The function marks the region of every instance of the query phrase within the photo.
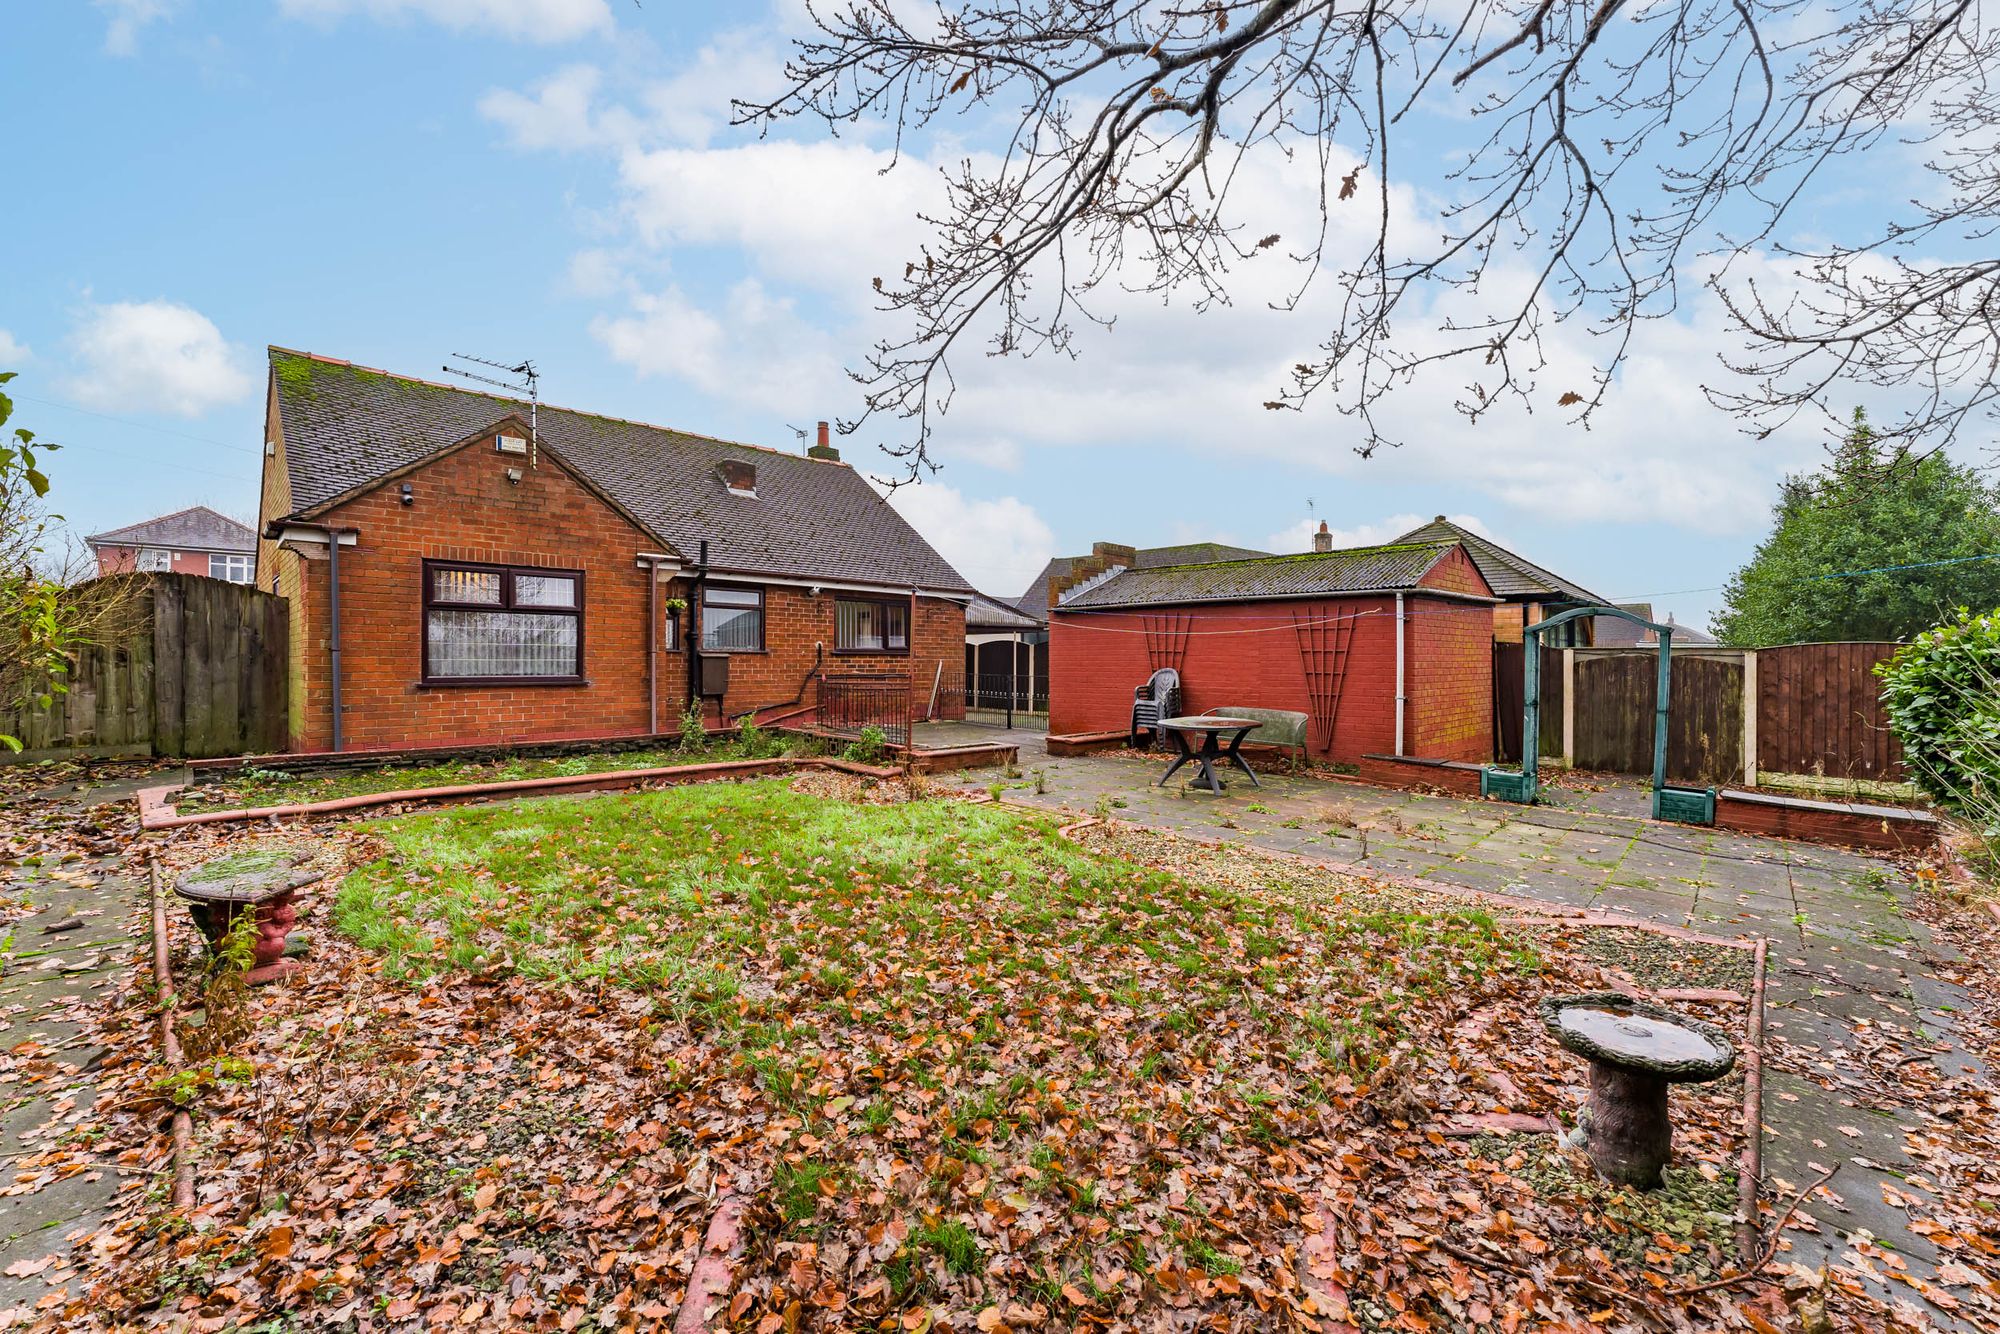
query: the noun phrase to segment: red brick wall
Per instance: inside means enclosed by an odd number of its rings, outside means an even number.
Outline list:
[[[1937,822],[1920,818],[1901,818],[1830,809],[1818,802],[1753,801],[1734,798],[1725,792],[1717,795],[1716,826],[1743,833],[1882,851],[1919,851],[1936,845],[1939,833]]]
[[[1421,757],[1482,763],[1492,759],[1492,618],[1488,605],[1410,598],[1406,634],[1407,705],[1404,753]]]
[[[453,452],[331,511],[324,523],[360,530],[358,543],[340,551],[345,747],[352,749],[628,735],[646,730],[645,575],[633,558],[657,543],[606,506],[547,455],[516,484],[506,480],[505,469],[521,465],[481,441]],[[425,559],[451,559],[583,570],[584,574],[584,685],[422,686],[422,564]],[[294,748],[321,749],[331,746],[330,652],[327,564],[322,546],[297,563],[303,633],[293,638],[306,693]],[[399,482],[413,487],[414,504],[400,504]],[[677,683],[663,671],[663,706]]]
[[[836,604],[842,595],[829,589],[814,597],[808,589],[769,584],[765,591],[765,653],[733,653],[724,713],[730,717],[756,709],[760,719],[774,718],[817,702],[817,682],[808,685],[801,700],[797,698],[816,664],[828,675],[891,673],[909,677],[913,712],[919,715],[928,703],[940,663],[947,674],[962,669],[965,629],[963,607],[946,599],[919,596],[914,601],[909,654],[845,654],[836,652]],[[662,654],[663,710],[669,687],[673,692],[672,715],[663,712],[663,727],[670,727],[685,703],[688,666],[681,653]],[[680,582],[662,596],[691,598],[688,585]],[[717,577],[715,582],[755,585],[754,578]],[[711,703],[707,722],[721,723]],[[848,594],[857,597],[880,597],[884,595]]]
[[[505,468],[521,465],[482,440],[445,456],[334,510],[324,522],[361,530],[357,545],[341,548],[344,743],[348,749],[501,743],[639,735],[647,730],[647,579],[635,556],[659,545],[546,456],[516,484],[506,481]],[[584,570],[584,685],[422,686],[422,564],[425,559],[451,559]],[[799,694],[823,644],[825,668],[907,672],[926,698],[937,663],[956,664],[963,656],[964,610],[945,599],[917,598],[910,655],[878,658],[834,657],[835,595],[773,584],[765,592],[765,652],[734,654],[724,712],[773,716]],[[330,650],[325,547],[270,554],[294,608],[294,749],[316,750],[331,747]],[[674,732],[689,693],[686,653],[662,650],[657,657],[660,731]],[[661,586],[659,599],[690,596],[685,582]],[[402,506],[398,486],[408,480],[416,503]],[[267,507],[283,491],[266,485]],[[816,691],[807,687],[802,704],[814,703]]]
[[[1187,713],[1237,706],[1313,712],[1293,616],[1355,617],[1332,741],[1322,753],[1338,762],[1356,762],[1363,753],[1394,751],[1395,663],[1394,599],[1376,598],[1299,602],[1261,602],[1191,610],[1195,620],[1181,668]],[[1490,753],[1490,659],[1490,633],[1490,614],[1483,604],[1462,605],[1418,596],[1409,599],[1407,750],[1427,731],[1443,749],[1434,758],[1482,760]],[[1050,632],[1052,733],[1123,730],[1129,723],[1132,692],[1151,672],[1140,613],[1093,614],[1074,612],[1054,614]],[[1434,625],[1427,625],[1431,612],[1445,613]],[[1425,654],[1435,654],[1436,667],[1427,666]]]

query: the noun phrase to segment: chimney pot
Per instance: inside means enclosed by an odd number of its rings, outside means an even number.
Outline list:
[[[828,422],[822,420],[817,423],[816,443],[806,450],[808,456],[817,459],[838,462],[841,454],[830,442],[830,428]]]
[[[1317,532],[1313,535],[1313,549],[1315,553],[1321,553],[1330,552],[1333,548],[1332,536],[1326,521],[1322,520],[1319,525]]]

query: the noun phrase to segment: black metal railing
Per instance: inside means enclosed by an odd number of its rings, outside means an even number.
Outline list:
[[[870,727],[880,732],[888,745],[906,746],[910,743],[912,686],[908,677],[884,674],[827,677],[821,681],[818,714],[821,728],[837,735],[858,738]]]

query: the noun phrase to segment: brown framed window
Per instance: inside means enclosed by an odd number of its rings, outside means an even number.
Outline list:
[[[844,653],[869,653],[902,654],[909,651],[909,603],[904,600],[887,600],[838,598],[836,602],[836,651]]]
[[[578,682],[582,675],[584,578],[582,571],[426,561],[424,565],[424,611],[423,678],[429,683]]]
[[[761,589],[711,585],[704,585],[701,612],[702,650],[706,652],[761,652],[764,648],[764,595]]]

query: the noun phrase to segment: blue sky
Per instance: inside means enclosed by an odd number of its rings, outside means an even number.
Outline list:
[[[7,287],[0,295],[0,363],[18,370],[19,421],[67,446],[56,459],[56,506],[84,533],[195,503],[254,516],[267,342],[434,378],[448,352],[539,362],[546,401],[786,448],[816,419],[854,415],[858,393],[844,376],[871,336],[870,280],[908,251],[934,165],[959,151],[952,126],[886,177],[878,136],[753,135],[727,128],[727,97],[771,85],[800,6],[631,4],[621,0],[23,0],[0,55],[16,133],[8,138]],[[1112,333],[1087,338],[1080,361],[973,362],[960,406],[939,428],[940,475],[896,502],[977,585],[1015,594],[1045,557],[1105,539],[1144,545],[1209,538],[1299,550],[1314,516],[1359,543],[1440,512],[1463,518],[1607,597],[1650,596],[1685,622],[1704,622],[1720,585],[1763,534],[1778,477],[1818,456],[1809,437],[1752,444],[1702,401],[1696,383],[1714,372],[1718,314],[1700,306],[1653,327],[1595,429],[1519,414],[1469,426],[1436,397],[1404,408],[1402,448],[1356,459],[1353,426],[1325,404],[1294,416],[1262,410],[1284,366],[1318,341],[1310,313],[1279,317],[1251,298],[1211,315],[1135,302]],[[888,469],[866,433],[842,443],[858,466]],[[1273,176],[1271,208],[1292,207]]]

